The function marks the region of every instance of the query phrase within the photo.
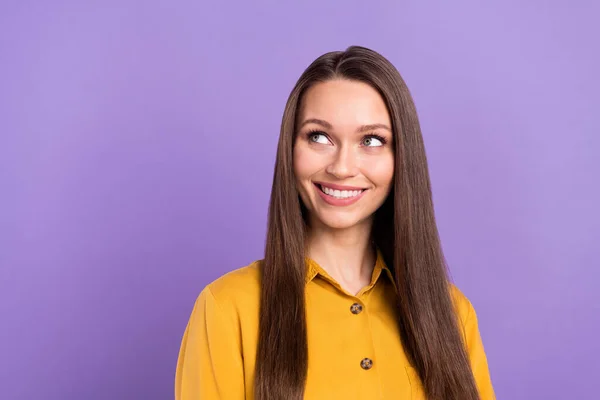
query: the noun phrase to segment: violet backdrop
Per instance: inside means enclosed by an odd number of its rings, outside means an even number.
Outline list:
[[[358,43],[381,52],[397,66],[411,89],[419,111],[430,164],[436,212],[444,249],[455,281],[475,305],[498,399],[596,399],[600,374],[599,217],[600,111],[598,1],[302,1],[294,5],[280,1],[194,1],[190,0],[4,1],[0,6],[0,399],[172,399],[175,365],[181,337],[196,296],[212,279],[261,257],[266,227],[266,214],[280,120],[287,95],[304,68],[319,54]]]

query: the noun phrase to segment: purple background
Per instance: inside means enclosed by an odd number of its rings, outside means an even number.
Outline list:
[[[304,68],[319,54],[358,43],[379,50],[399,68],[412,91],[420,113],[430,164],[439,228],[453,277],[476,307],[498,398],[512,400],[597,398],[600,369],[599,250],[600,58],[597,2],[498,1],[492,5],[474,1],[305,1],[295,7],[280,1],[73,1],[2,1],[0,13],[0,399],[167,399],[173,397],[173,379],[180,340],[195,297],[210,280],[261,257],[266,226],[266,214],[280,120],[287,95]]]

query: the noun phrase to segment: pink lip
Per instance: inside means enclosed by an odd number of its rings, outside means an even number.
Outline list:
[[[368,190],[359,188],[351,188],[346,186],[334,185],[326,184],[327,187],[338,190],[363,190],[360,194],[354,197],[350,198],[342,199],[338,199],[328,195],[321,190],[315,182],[315,189],[318,193],[321,198],[328,204],[334,206],[348,206],[358,201],[364,194]],[[343,189],[337,189],[341,187]]]

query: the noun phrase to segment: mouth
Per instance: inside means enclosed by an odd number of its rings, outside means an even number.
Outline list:
[[[362,188],[350,187],[341,187],[336,185],[335,187],[329,186],[319,183],[313,183],[323,194],[333,199],[344,200],[358,199],[367,189]]]

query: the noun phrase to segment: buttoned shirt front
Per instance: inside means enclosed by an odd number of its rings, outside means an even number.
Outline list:
[[[355,295],[350,294],[313,260],[307,259],[306,294],[306,308],[308,351],[308,365],[305,393],[305,399],[400,399],[425,400],[424,392],[417,373],[410,364],[403,349],[395,312],[395,287],[392,275],[379,252],[370,283]],[[260,281],[259,261],[226,274],[205,287],[197,299],[182,340],[176,374],[176,400],[221,399],[253,399],[254,371],[258,336]],[[474,375],[482,400],[490,400],[495,398],[475,312],[470,302],[454,285],[451,290]]]

